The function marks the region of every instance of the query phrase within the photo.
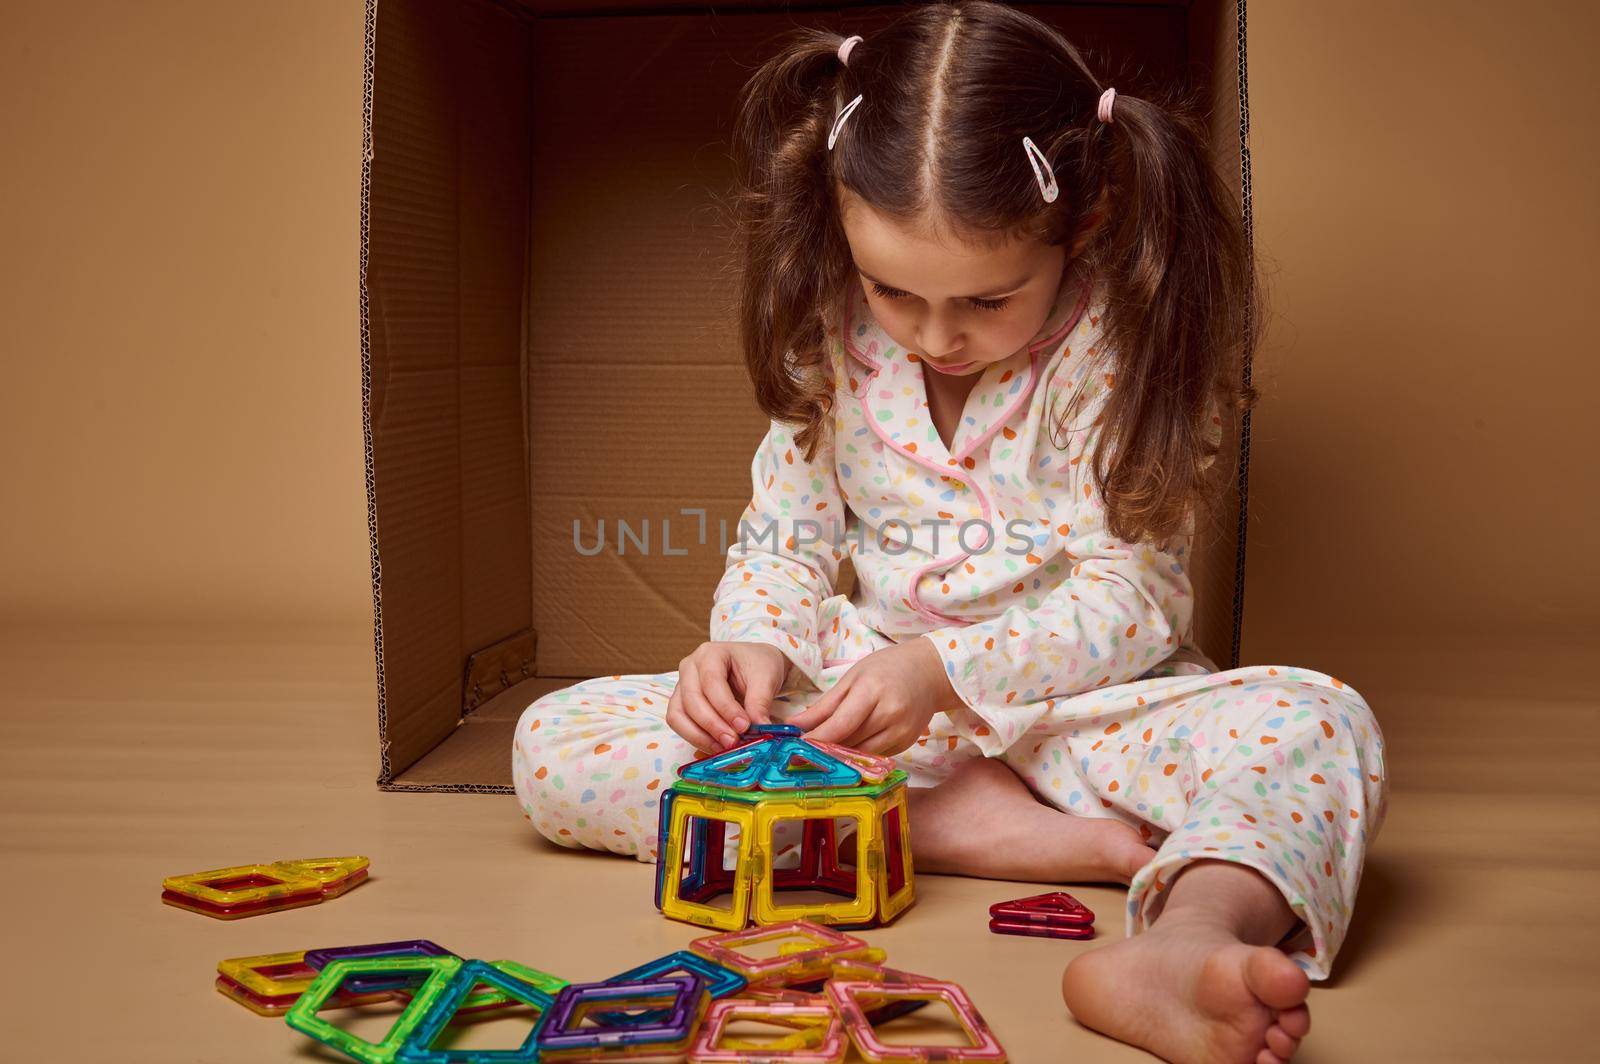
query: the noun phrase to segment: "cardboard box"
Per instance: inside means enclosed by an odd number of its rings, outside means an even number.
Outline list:
[[[707,636],[712,597],[749,491],[749,461],[766,428],[735,346],[724,240],[713,198],[728,182],[727,143],[736,91],[784,29],[802,23],[866,36],[895,12],[892,6],[624,4],[614,7],[528,0],[368,0],[361,234],[361,356],[381,749],[380,785],[388,789],[509,792],[510,733],[522,709],[540,694],[595,675],[665,671]],[[1023,4],[1103,62],[1108,82],[1137,95],[1142,84],[1190,77],[1209,94],[1222,162],[1249,212],[1243,1],[1182,3]],[[1196,547],[1197,642],[1223,668],[1236,662],[1242,599],[1243,545],[1236,532]],[[607,549],[589,554],[603,527]]]

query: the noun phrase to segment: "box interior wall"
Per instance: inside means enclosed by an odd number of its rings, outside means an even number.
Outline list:
[[[520,711],[538,695],[595,675],[665,672],[704,638],[727,541],[749,496],[749,460],[765,429],[735,345],[725,234],[717,196],[729,179],[727,152],[735,94],[778,33],[800,23],[866,36],[896,12],[892,6],[633,5],[598,14],[557,3],[432,0],[368,0],[365,145],[362,190],[362,373],[380,723],[380,785],[393,789],[508,792],[510,735]],[[1206,93],[1219,164],[1250,217],[1243,3],[1017,4],[1063,30],[1121,91],[1181,80]],[[1196,545],[1197,642],[1224,669],[1236,663],[1242,603],[1244,502],[1249,449],[1247,419],[1227,458],[1240,459],[1230,528]],[[586,556],[599,532],[608,548]]]

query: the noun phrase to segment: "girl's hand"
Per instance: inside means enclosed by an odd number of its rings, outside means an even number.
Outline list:
[[[946,676],[942,660],[932,642],[919,636],[898,645],[875,651],[851,667],[824,695],[787,722],[805,729],[809,739],[836,743],[874,754],[895,755],[910,747],[924,733],[933,714],[962,704]]]
[[[678,680],[670,697],[665,719],[670,728],[703,753],[715,753],[733,747],[751,723],[770,723],[770,708],[773,697],[787,680],[792,663],[778,648],[767,644],[748,642],[705,642],[679,662]]]

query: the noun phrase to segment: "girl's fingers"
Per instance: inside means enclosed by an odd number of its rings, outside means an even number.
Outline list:
[[[911,745],[903,737],[899,730],[893,727],[886,727],[873,733],[865,738],[851,744],[860,751],[879,755],[892,756],[901,752]]]
[[[777,691],[777,684],[764,677],[746,685],[745,708],[753,724],[771,724],[770,708],[772,700]]]
[[[713,750],[725,749],[733,745],[737,738],[732,732],[729,725],[715,710],[702,694],[697,669],[692,668],[680,670],[678,686],[681,690],[681,703],[688,718],[716,741]]]
[[[736,736],[742,735],[749,725],[748,717],[727,682],[727,671],[730,666],[728,659],[724,657],[705,670],[701,677],[703,695],[718,715],[731,726]]]
[[[885,752],[881,748],[887,736],[887,730],[877,730],[866,737],[846,744],[859,751],[866,753],[877,754]]]
[[[840,742],[847,747],[874,752],[864,745],[871,737],[894,727],[894,722],[886,716],[883,705],[880,703],[873,706],[870,711],[858,724],[855,729]]]
[[[854,726],[841,733],[839,738],[831,740],[841,745],[857,749],[864,749],[860,744],[867,737],[892,727],[894,722],[883,702],[875,698],[867,698],[864,712],[857,716]]]
[[[852,688],[832,713],[806,736],[812,740],[833,742],[846,745],[845,739],[855,734],[874,708],[875,700],[871,695],[857,693],[860,688]]]
[[[689,720],[683,709],[679,693],[681,686],[681,681],[669,700],[666,721],[669,727],[699,751],[705,753],[713,753],[720,750],[720,746],[700,728]]]
[[[790,718],[785,722],[806,731],[829,719],[842,698],[848,693],[850,686],[850,678],[847,673],[832,687],[804,710]]]
[[[765,658],[760,659],[761,665],[747,659],[736,659],[731,663],[743,693],[743,706],[753,724],[771,724],[770,708],[772,700],[781,685],[783,672],[782,666],[775,670],[767,667]]]
[[[721,752],[722,747],[680,712],[675,720],[669,716],[668,721],[670,727],[699,752],[708,754]]]

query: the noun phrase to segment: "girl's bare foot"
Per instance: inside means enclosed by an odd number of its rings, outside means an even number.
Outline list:
[[[912,788],[909,793],[913,862],[918,872],[952,873],[988,878],[1055,883],[1110,881],[1127,885],[1135,873],[1156,855],[1133,828],[1117,820],[1082,817],[1064,813],[1040,802],[1004,763],[988,758],[974,758],[959,765],[945,781],[932,788]]]
[[[1224,902],[1217,910],[1193,905],[1175,910],[1170,899],[1167,908],[1146,931],[1075,958],[1063,974],[1062,992],[1067,1005],[1081,1023],[1117,1039],[1144,1048],[1168,1061],[1198,1064],[1280,1064],[1291,1057],[1310,1028],[1307,975],[1277,947],[1250,943],[1271,941],[1293,921],[1280,919],[1288,907],[1265,902],[1245,942],[1231,917]],[[1175,885],[1202,864],[1187,866]],[[1254,876],[1248,869],[1229,869],[1235,873]]]

